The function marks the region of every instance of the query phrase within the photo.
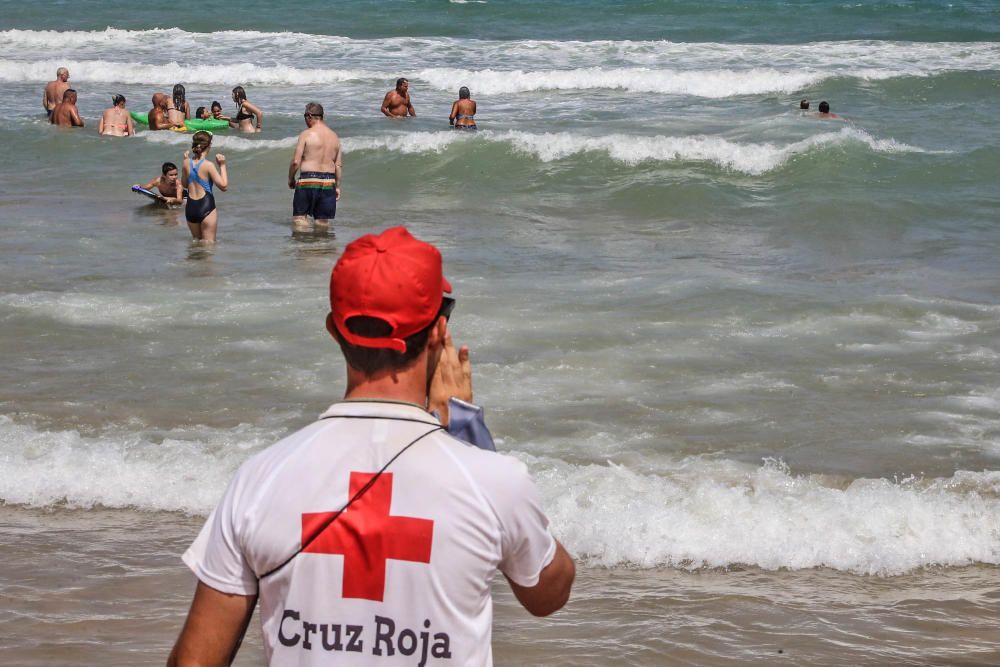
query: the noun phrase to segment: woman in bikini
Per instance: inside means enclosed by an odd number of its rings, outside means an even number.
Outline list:
[[[191,117],[190,105],[186,100],[186,92],[185,87],[181,84],[177,84],[173,86],[172,95],[172,106],[168,107],[167,112],[167,116],[169,121],[174,128],[181,129],[185,128],[185,121]]]
[[[469,89],[464,86],[459,89],[459,99],[454,102],[449,117],[449,122],[453,127],[453,129],[468,130],[476,130],[477,126],[474,117],[476,113],[476,105],[475,101],[471,100],[471,95]]]
[[[132,118],[126,109],[126,99],[123,95],[117,94],[113,96],[113,106],[104,111],[98,125],[98,131],[100,135],[117,136],[134,136],[134,127]]]
[[[240,131],[249,133],[256,132],[260,132],[262,128],[263,113],[260,108],[247,100],[245,91],[242,86],[238,86],[232,89],[232,98],[237,106],[237,113],[235,117],[228,120],[233,127],[237,127]]]
[[[193,238],[211,243],[216,242],[217,222],[218,214],[212,188],[217,185],[224,192],[228,187],[228,179],[225,156],[219,153],[215,157],[216,165],[206,159],[211,147],[212,133],[205,131],[198,131],[192,136],[192,148],[184,153],[182,184],[188,189],[188,198],[185,210],[186,219]]]

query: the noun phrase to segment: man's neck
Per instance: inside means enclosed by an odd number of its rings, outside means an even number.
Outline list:
[[[428,401],[426,372],[422,372],[416,368],[411,367],[401,371],[384,373],[371,377],[348,367],[348,385],[344,397],[348,400],[358,400],[367,399],[396,401],[414,404],[420,406],[426,406]]]

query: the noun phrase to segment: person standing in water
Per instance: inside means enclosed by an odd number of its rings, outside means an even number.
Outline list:
[[[63,94],[62,100],[52,111],[49,118],[50,124],[56,125],[60,127],[84,127],[84,121],[80,115],[76,105],[77,101],[77,92],[72,89],[67,89]]]
[[[472,130],[476,130],[477,126],[474,117],[476,113],[476,102],[471,99],[471,95],[469,89],[464,86],[459,89],[459,99],[454,102],[449,117],[449,123],[455,129]]]
[[[179,129],[185,129],[185,121],[191,117],[190,106],[186,100],[186,94],[185,87],[181,84],[177,84],[173,86],[172,95],[172,105],[167,108],[167,117],[173,127]]]
[[[218,186],[224,192],[228,187],[228,179],[225,156],[219,153],[215,157],[216,165],[206,160],[211,147],[212,133],[205,131],[198,131],[192,136],[192,148],[184,153],[182,184],[188,189],[188,198],[185,210],[186,219],[193,238],[210,243],[216,242],[218,217],[213,191],[214,186]]]
[[[249,133],[262,131],[262,122],[264,115],[260,108],[247,100],[246,93],[242,86],[238,86],[232,89],[232,99],[237,105],[237,113],[235,118],[228,119],[231,125],[238,128],[240,131]]]
[[[69,89],[68,79],[70,74],[68,69],[60,66],[57,70],[55,79],[47,84],[43,92],[43,107],[46,111],[49,118],[51,118],[54,108],[62,102],[65,91]]]
[[[399,78],[396,82],[395,89],[387,92],[380,109],[385,116],[393,118],[402,118],[408,115],[417,117],[408,92],[408,80],[405,78]]]
[[[341,193],[340,189],[342,170],[340,142],[336,133],[325,124],[323,106],[317,103],[308,103],[305,108],[304,118],[307,129],[300,133],[288,172],[288,186],[295,191],[293,199],[293,230],[297,232],[309,231],[308,216],[312,217],[317,231],[325,231],[336,214],[336,206]]]
[[[134,127],[132,118],[126,109],[126,98],[120,94],[115,94],[112,98],[113,102],[113,106],[104,111],[98,125],[98,131],[100,135],[115,136],[135,136]]]
[[[162,130],[171,129],[173,126],[168,117],[168,104],[169,98],[163,93],[158,92],[153,94],[152,99],[152,107],[147,116],[149,130]]]

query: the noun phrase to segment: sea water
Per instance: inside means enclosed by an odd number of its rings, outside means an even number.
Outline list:
[[[324,327],[329,269],[347,241],[400,223],[441,248],[458,303],[450,328],[472,350],[476,391],[501,450],[526,462],[541,488],[554,531],[582,565],[574,600],[551,621],[529,620],[499,583],[495,648],[497,664],[988,664],[1000,661],[995,631],[1000,590],[1000,196],[999,192],[1000,6],[990,1],[588,2],[250,2],[181,10],[120,3],[3,3],[0,31],[0,322],[0,637],[8,664],[161,663],[182,621],[194,581],[178,560],[241,461],[310,421],[344,392],[343,361]],[[217,133],[212,148],[229,158],[231,189],[218,195],[220,243],[212,249],[192,243],[180,213],[149,206],[128,187],[156,176],[163,161],[179,164],[190,135],[141,131],[130,140],[96,136],[97,118],[117,92],[137,111],[182,82],[192,108],[217,100],[232,115],[231,87],[242,84],[265,115],[261,134]],[[320,101],[344,145],[343,193],[332,235],[291,235],[287,167],[306,101]],[[40,93],[60,65],[69,68],[87,129],[67,132],[46,125]],[[380,116],[379,102],[399,76],[408,77],[417,117],[401,123]],[[447,113],[463,84],[478,103],[478,133],[450,132]],[[840,121],[798,111],[802,99],[830,102]],[[247,665],[261,660],[258,634],[243,649]]]

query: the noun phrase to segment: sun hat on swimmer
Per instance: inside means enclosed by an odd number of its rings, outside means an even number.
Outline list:
[[[327,327],[331,334],[337,333],[348,342],[359,347],[392,349],[400,352],[406,352],[405,339],[429,326],[440,312],[444,292],[450,293],[453,289],[443,275],[441,254],[434,246],[414,238],[404,226],[389,229],[378,235],[368,234],[349,243],[331,271],[330,298],[331,311],[327,318]],[[363,316],[381,319],[393,327],[387,336],[375,338],[356,335],[348,330],[346,323],[351,317]]]

